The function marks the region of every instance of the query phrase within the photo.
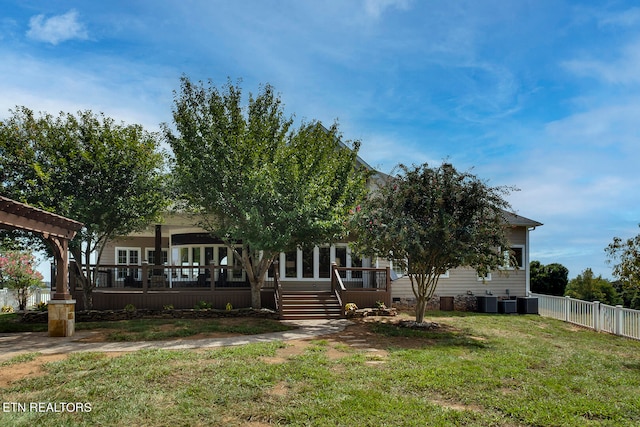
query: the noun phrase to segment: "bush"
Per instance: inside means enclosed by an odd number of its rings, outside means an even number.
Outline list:
[[[4,305],[3,307],[2,305],[1,312],[4,313],[14,313],[14,308],[12,306]]]
[[[41,312],[48,311],[48,304],[44,302],[40,302],[34,306],[34,309],[37,311]]]
[[[128,312],[132,312],[136,310],[136,307],[132,304],[127,304],[124,308],[124,310]]]
[[[194,308],[198,310],[205,309],[210,309],[212,308],[212,304],[208,302],[202,300],[197,302]]]
[[[163,310],[167,311],[174,310],[174,306],[172,304],[168,304],[163,306]]]

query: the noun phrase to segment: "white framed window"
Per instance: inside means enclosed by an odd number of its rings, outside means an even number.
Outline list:
[[[146,251],[146,258],[147,262],[151,265],[155,265],[155,249],[153,248],[147,248]],[[165,248],[161,250],[162,254],[161,264],[165,265],[168,264],[168,252],[169,252],[167,248]]]
[[[312,281],[330,278],[331,270],[331,263],[334,262],[340,267],[368,267],[371,263],[369,259],[361,259],[352,254],[350,249],[346,243],[327,246],[323,246],[305,249],[299,249],[279,254],[280,266],[279,275],[282,280]],[[355,278],[362,277],[362,272],[348,272],[349,278]]]
[[[509,250],[502,251],[504,260],[503,265],[501,268],[502,269],[514,270],[516,268],[521,269],[524,267],[525,251],[525,245],[512,245]],[[516,266],[511,265],[513,260]]]
[[[140,248],[124,247],[115,247],[115,257],[117,265],[141,265],[141,260],[140,256],[141,250]],[[140,270],[137,268],[116,268],[116,278],[119,280],[131,279],[136,280],[140,280]]]
[[[487,282],[492,280],[492,274],[490,273],[488,273],[484,276],[477,274],[477,281],[483,282]]]

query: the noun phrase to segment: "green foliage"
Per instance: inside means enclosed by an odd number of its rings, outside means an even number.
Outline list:
[[[42,274],[34,269],[35,259],[31,253],[23,252],[9,251],[3,256],[0,255],[0,286],[10,289],[15,293],[19,306],[20,310],[26,310],[27,301],[34,288],[43,288],[44,286]]]
[[[42,301],[33,306],[36,311],[43,312],[48,311],[48,305],[46,302],[42,302]]]
[[[185,208],[196,213],[203,228],[222,239],[242,263],[252,287],[252,307],[260,308],[260,291],[264,275],[278,253],[299,247],[333,242],[345,235],[347,213],[365,193],[366,173],[356,164],[358,142],[351,147],[341,143],[336,124],[327,129],[318,122],[303,123],[297,128],[293,128],[293,119],[285,117],[281,100],[270,85],[263,86],[257,96],[249,95],[248,106],[243,106],[241,88],[228,82],[221,90],[212,85],[195,84],[183,76],[180,92],[176,94],[173,115],[177,134],[165,125],[165,134],[175,156],[173,181],[177,195],[185,204]]]
[[[97,253],[99,259],[105,244],[111,238],[140,230],[157,218],[166,205],[166,198],[163,189],[164,155],[160,153],[158,135],[146,132],[138,125],[117,124],[110,118],[87,111],[75,115],[63,113],[56,117],[46,114],[38,116],[25,107],[18,107],[10,118],[0,124],[0,186],[4,195],[82,222],[84,226],[70,244],[70,250],[78,263],[89,264],[89,254]],[[90,292],[96,284],[81,273],[79,280],[85,290],[86,308],[91,306]]]
[[[546,265],[541,264],[539,261],[535,260],[530,262],[530,284],[532,292],[549,295],[561,296],[565,294],[565,289],[568,283],[568,269],[559,263],[554,263]]]
[[[194,308],[197,310],[210,309],[213,307],[211,303],[203,300],[201,300],[196,303]]]
[[[163,306],[163,310],[168,311],[175,309],[173,308],[175,307],[171,304],[168,304]]]
[[[621,299],[610,281],[601,277],[601,275],[594,277],[593,271],[588,268],[575,278],[570,280],[565,292],[565,296],[569,296],[578,299],[589,301],[598,301],[610,305],[621,304]]]
[[[457,171],[451,164],[444,163],[435,169],[426,164],[410,168],[400,164],[400,173],[380,184],[379,191],[373,194],[359,207],[353,211],[352,222],[356,229],[357,243],[355,247],[360,253],[381,255],[390,259],[408,261],[408,272],[417,301],[416,320],[421,323],[427,302],[433,295],[440,276],[450,269],[462,266],[474,267],[482,277],[490,271],[504,266],[505,259],[498,249],[510,247],[505,236],[504,209],[510,207],[503,197],[510,189],[503,187],[490,187],[474,175]]]
[[[640,234],[625,240],[616,236],[612,242],[604,249],[608,257],[607,262],[613,266],[613,276],[618,278],[617,287],[625,306],[635,309],[640,309]]]
[[[128,312],[132,312],[136,311],[136,307],[132,304],[127,304],[126,306],[125,304],[124,310]]]
[[[11,306],[7,305],[3,305],[0,312],[4,314],[6,313],[7,314],[14,313],[14,308]]]

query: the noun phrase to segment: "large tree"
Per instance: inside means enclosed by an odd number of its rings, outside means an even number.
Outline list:
[[[256,96],[250,95],[244,106],[240,87],[229,82],[220,89],[211,83],[193,83],[186,77],[182,77],[180,91],[176,93],[173,114],[177,134],[166,125],[166,135],[175,157],[174,180],[180,199],[186,202],[185,209],[195,212],[202,227],[223,240],[246,271],[252,292],[251,303],[253,308],[261,308],[260,293],[267,270],[280,252],[336,241],[345,235],[345,221],[349,211],[365,193],[365,173],[357,164],[358,143],[349,146],[340,142],[337,126],[326,129],[318,122],[303,123],[295,128],[292,119],[285,117],[281,101],[270,85],[264,85]]]
[[[566,289],[565,295],[570,297],[587,301],[599,301],[606,304],[615,305],[620,303],[621,299],[614,287],[609,280],[605,279],[600,275],[596,277],[591,269],[587,268],[575,278],[570,280]]]
[[[531,291],[537,293],[559,296],[564,295],[565,289],[568,283],[568,269],[559,263],[554,263],[546,265],[541,264],[539,261],[531,261],[530,266],[530,281]]]
[[[503,197],[510,191],[505,187],[491,187],[470,173],[457,171],[451,164],[444,163],[435,169],[426,164],[410,167],[399,165],[399,173],[380,184],[379,190],[371,194],[367,201],[354,212],[353,220],[357,228],[357,250],[362,253],[382,256],[400,262],[408,262],[408,273],[416,300],[416,322],[422,322],[427,303],[434,293],[440,276],[452,269],[463,266],[475,267],[482,277],[492,270],[505,266],[505,255],[502,251],[509,247],[505,232],[504,210],[510,207]],[[506,261],[513,260],[513,256],[507,256]]]
[[[613,276],[618,278],[618,286],[621,292],[622,297],[626,306],[636,309],[640,308],[640,233],[634,237],[626,239],[618,237],[614,237],[613,242],[606,247],[605,251],[608,257],[607,262],[613,266]]]
[[[9,119],[0,123],[0,191],[4,195],[82,222],[84,226],[71,242],[69,248],[75,260],[81,267],[78,278],[84,290],[85,309],[92,306],[92,291],[96,284],[94,275],[89,274],[93,253],[98,264],[105,244],[110,239],[142,229],[158,216],[167,204],[163,186],[164,156],[159,150],[160,135],[147,132],[140,126],[120,124],[102,114],[97,115],[89,111],[74,114],[61,113],[56,117],[46,114],[35,115],[29,108],[20,107],[13,111]]]

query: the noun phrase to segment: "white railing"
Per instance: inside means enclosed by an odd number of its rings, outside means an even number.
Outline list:
[[[549,317],[596,330],[635,339],[640,341],[640,311],[624,308],[620,305],[612,306],[601,303],[597,301],[591,302],[565,297],[553,296],[538,294],[530,294],[538,299],[538,307],[540,316]]]
[[[27,300],[27,309],[33,309],[37,304],[41,302],[48,303],[51,298],[51,291],[47,288],[35,288]],[[0,307],[5,306],[10,306],[14,308],[14,310],[18,310],[19,306],[17,299],[15,297],[15,291],[8,289],[4,288],[0,290]]]

